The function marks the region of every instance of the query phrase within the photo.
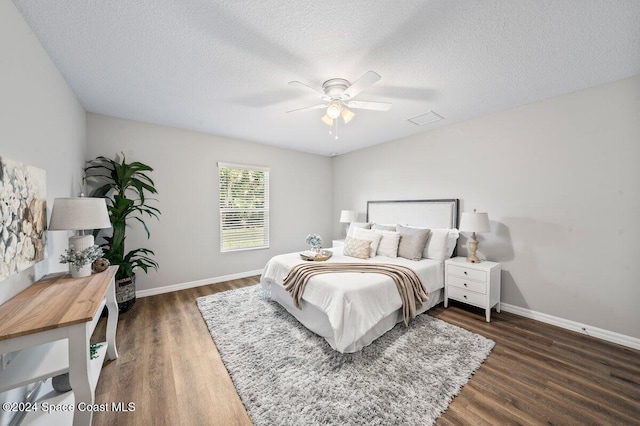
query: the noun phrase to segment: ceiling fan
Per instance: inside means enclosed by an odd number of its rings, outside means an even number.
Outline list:
[[[335,78],[325,81],[322,86],[323,91],[320,91],[310,86],[299,81],[292,81],[287,84],[312,94],[324,101],[324,103],[312,106],[287,111],[287,113],[319,109],[326,109],[326,114],[322,117],[322,121],[331,127],[335,121],[337,133],[337,119],[341,116],[345,124],[351,121],[356,114],[349,109],[361,109],[381,111],[388,111],[393,104],[384,102],[362,101],[353,100],[359,93],[376,82],[381,79],[380,75],[373,71],[368,71],[360,78],[352,84],[348,80],[341,78]]]

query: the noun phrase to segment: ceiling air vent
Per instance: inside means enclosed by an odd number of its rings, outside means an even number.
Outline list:
[[[422,126],[443,119],[443,117],[436,113],[432,111],[421,115],[408,119],[408,121],[418,126]]]

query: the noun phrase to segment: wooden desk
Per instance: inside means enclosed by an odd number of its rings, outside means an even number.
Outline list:
[[[0,306],[0,354],[21,350],[19,354],[0,374],[0,393],[4,391],[68,372],[75,399],[75,408],[73,415],[73,426],[91,425],[93,410],[78,410],[79,405],[86,406],[95,403],[95,389],[105,356],[112,360],[118,357],[115,341],[118,315],[118,309],[115,297],[115,276],[118,266],[111,266],[108,270],[82,278],[73,278],[68,274],[61,273],[48,275]],[[90,338],[105,305],[108,309],[107,341],[100,344],[97,358],[90,360]]]

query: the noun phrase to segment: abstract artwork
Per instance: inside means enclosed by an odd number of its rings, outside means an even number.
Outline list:
[[[46,254],[46,172],[41,169],[14,161],[0,156],[0,281],[27,268],[44,259]]]

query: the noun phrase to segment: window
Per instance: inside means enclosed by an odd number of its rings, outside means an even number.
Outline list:
[[[226,252],[240,250],[269,248],[269,169],[262,167],[223,163],[218,163],[219,173],[220,233],[220,252]]]

